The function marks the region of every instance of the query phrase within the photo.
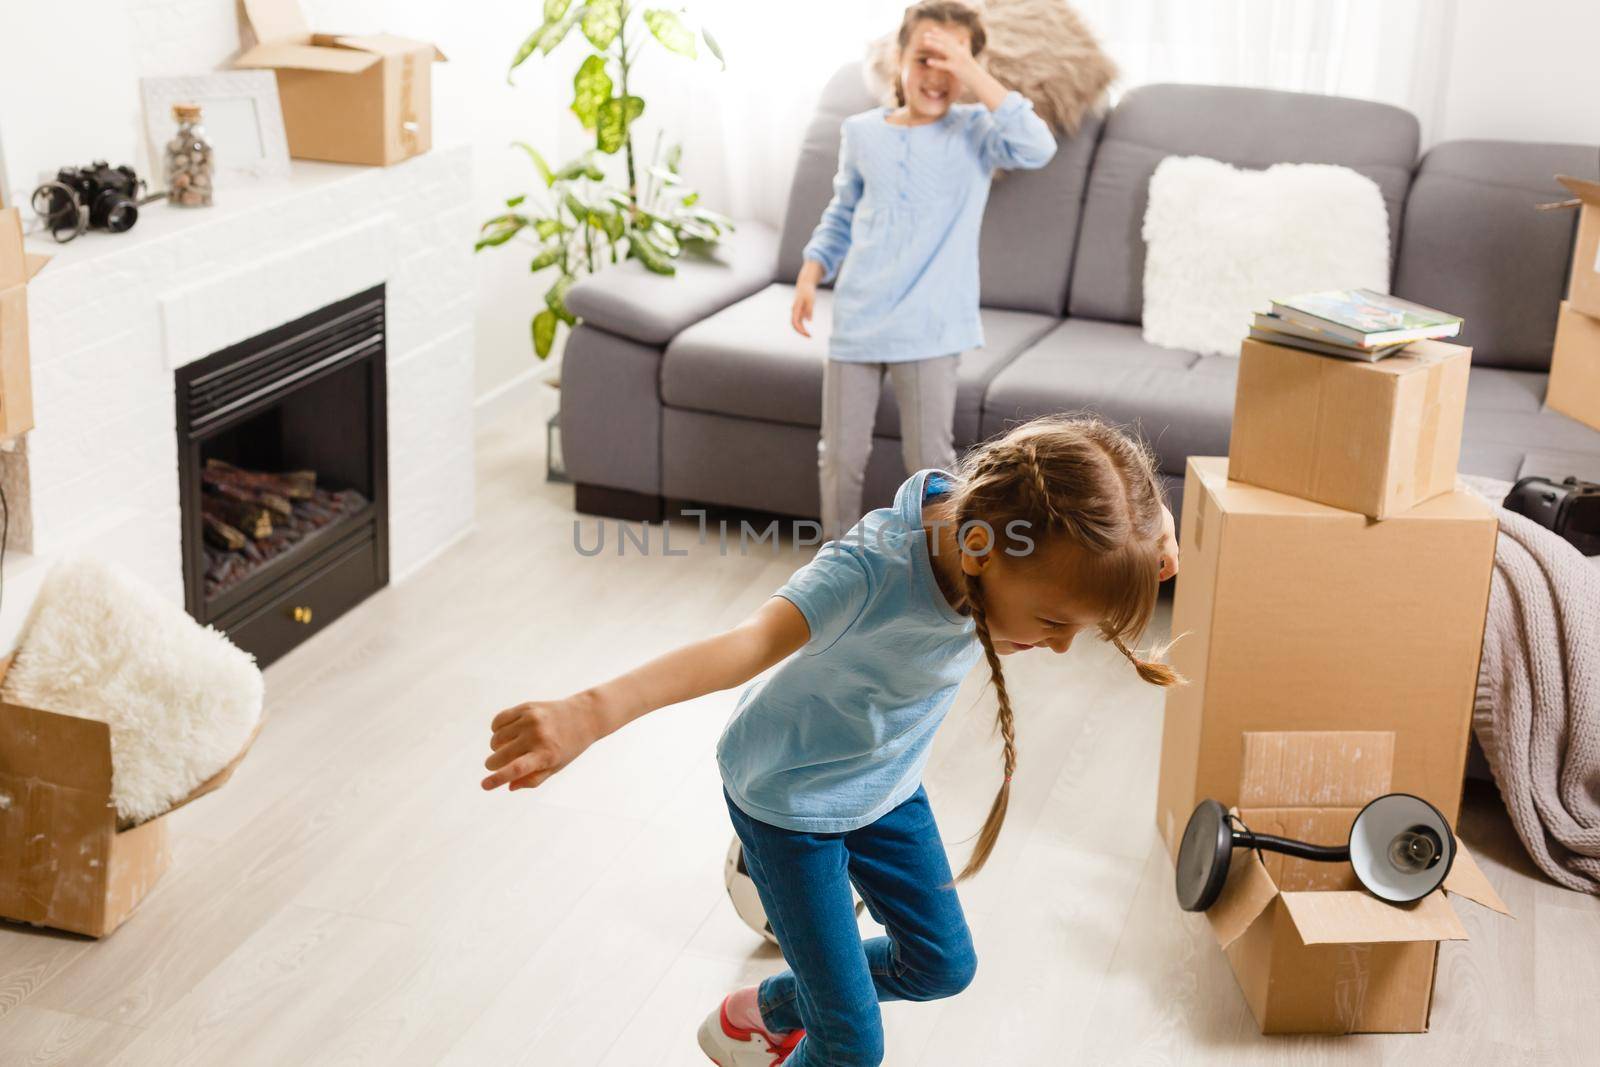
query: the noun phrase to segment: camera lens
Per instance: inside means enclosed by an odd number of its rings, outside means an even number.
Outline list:
[[[131,229],[138,219],[138,206],[133,200],[119,193],[106,191],[96,198],[91,213],[91,224],[103,228],[112,233],[120,233]]]

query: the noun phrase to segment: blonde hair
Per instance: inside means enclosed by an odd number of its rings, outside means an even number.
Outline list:
[[[986,45],[987,37],[979,12],[956,0],[924,0],[906,7],[897,37],[899,58],[902,62],[916,23],[922,20],[963,27],[969,31],[971,53],[975,56],[980,55]],[[892,83],[898,105],[905,106],[906,99],[902,82],[897,69]]]
[[[1042,550],[1063,543],[1071,547],[1075,575],[1086,598],[1104,606],[1100,635],[1132,663],[1141,680],[1169,687],[1184,681],[1170,665],[1155,661],[1161,652],[1140,655],[1131,648],[1145,629],[1156,605],[1159,583],[1163,496],[1152,458],[1144,445],[1096,418],[1050,416],[1028,422],[973,449],[961,462],[950,502],[958,532],[979,521],[993,532],[988,551],[1001,549],[999,530],[1012,539],[1019,528]],[[992,852],[1008,809],[1011,780],[1017,764],[1013,711],[999,657],[991,640],[980,578],[964,574],[963,607],[971,615],[989,667],[998,702],[997,729],[1003,741],[1004,778],[959,882],[980,871]]]

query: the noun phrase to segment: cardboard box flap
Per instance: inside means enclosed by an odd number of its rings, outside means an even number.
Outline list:
[[[1600,207],[1600,182],[1592,180],[1563,175],[1557,175],[1556,180],[1582,202],[1591,206]],[[1550,206],[1559,207],[1568,205],[1558,204]]]
[[[1278,890],[1255,852],[1236,851],[1229,870],[1227,881],[1217,900],[1205,914],[1221,947],[1225,949],[1241,936],[1278,895]]]
[[[1450,872],[1442,885],[1447,894],[1463,897],[1510,918],[1509,910],[1482,872],[1471,855],[1458,839],[1456,852]]]
[[[446,56],[436,46],[429,43],[385,33],[370,35],[335,35],[327,39],[322,35],[314,35],[314,42],[320,44],[327,43],[368,52],[383,56],[403,55],[419,51],[430,51],[433,62],[447,62]]]
[[[32,280],[48,263],[52,257],[48,255],[31,253],[26,253],[26,271],[28,280]]]
[[[10,704],[0,704],[0,773],[21,778],[33,778],[56,785],[100,794],[109,798],[112,780],[112,764],[109,726],[104,722]]]
[[[278,42],[258,46],[241,55],[235,62],[235,66],[243,68],[278,69],[291,69],[350,74],[359,73],[382,61],[382,56],[371,52],[339,47],[327,47],[304,43]]]
[[[16,208],[0,209],[0,290],[24,283],[30,275],[28,268],[28,258],[23,248],[23,234],[20,210]]]
[[[310,26],[297,0],[243,0],[248,20],[259,42],[264,45],[283,42],[306,43],[310,38]]]
[[[1264,807],[1359,807],[1390,790],[1395,741],[1392,731],[1308,731],[1262,732],[1246,731],[1243,740],[1239,808]]]
[[[1330,891],[1286,892],[1281,896],[1302,942],[1307,945],[1454,940],[1467,940],[1468,934],[1443,893],[1433,893],[1409,905],[1390,904],[1362,891]]]

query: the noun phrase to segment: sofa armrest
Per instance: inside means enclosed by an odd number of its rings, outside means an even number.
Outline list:
[[[685,328],[762,289],[774,282],[779,234],[770,226],[748,220],[718,242],[708,256],[686,255],[678,260],[676,276],[655,275],[632,259],[580,280],[567,292],[567,308],[586,323],[613,334],[648,345],[663,346]]]

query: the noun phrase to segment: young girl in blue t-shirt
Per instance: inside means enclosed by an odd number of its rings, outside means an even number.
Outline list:
[[[902,452],[907,471],[954,466],[953,424],[960,353],[985,343],[979,315],[979,232],[994,170],[1043,167],[1057,150],[1049,129],[1022,95],[1009,90],[976,63],[986,37],[978,14],[958,2],[934,0],[909,6],[899,31],[898,109],[877,108],[844,120],[833,196],[804,252],[791,313],[792,328],[808,337],[818,283],[835,278],[828,357],[825,362],[819,455],[819,490],[824,537],[837,538],[861,516],[863,478],[871,446],[882,378],[891,377],[900,413]],[[951,105],[964,87],[981,102]]]
[[[654,709],[739,685],[781,663],[767,680],[746,690],[716,749],[728,809],[766,914],[790,969],[727,997],[699,1028],[700,1047],[721,1067],[879,1064],[883,1055],[881,1000],[929,1000],[959,993],[975,973],[973,946],[921,778],[933,738],[968,670],[984,656],[996,691],[1005,774],[962,879],[980,870],[993,848],[1006,812],[1017,757],[1012,710],[999,657],[1041,647],[1064,653],[1081,631],[1096,632],[1129,659],[1144,680],[1166,686],[1178,680],[1170,668],[1131,651],[1153,612],[1159,582],[1178,569],[1173,527],[1147,450],[1102,422],[1054,417],[1032,421],[969,452],[957,473],[923,469],[902,484],[893,506],[867,514],[844,541],[829,543],[745,622],[564,700],[521,704],[495,716],[484,789],[537,787],[599,738]],[[888,936],[860,940],[852,884]]]

